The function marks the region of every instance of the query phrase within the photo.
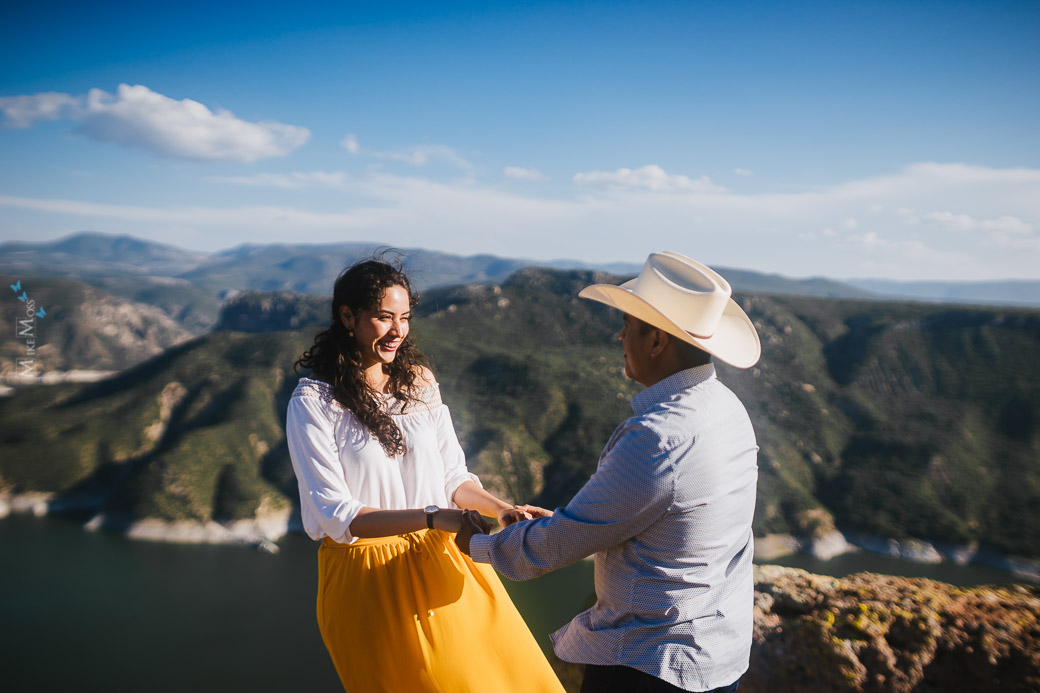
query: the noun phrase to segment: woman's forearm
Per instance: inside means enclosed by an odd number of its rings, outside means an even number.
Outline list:
[[[493,517],[498,517],[501,512],[513,509],[513,505],[496,497],[481,487],[475,481],[466,481],[458,487],[453,496],[454,503],[460,507],[475,510],[486,516]]]
[[[418,531],[427,528],[426,513],[421,509],[387,510],[366,507],[361,509],[350,524],[350,532],[354,537],[369,538],[391,536]],[[458,532],[461,526],[462,511],[444,508],[439,510],[434,517],[433,525],[435,529],[450,532]]]
[[[384,510],[368,507],[360,510],[350,524],[350,535],[361,538],[369,538],[399,535],[426,529],[426,515],[422,509]],[[503,513],[513,511],[513,505],[494,496],[472,481],[466,481],[454,492],[453,501],[461,508],[475,510],[483,515],[503,520]],[[447,508],[441,508],[434,517],[434,529],[450,532],[458,532],[462,523],[462,510]]]

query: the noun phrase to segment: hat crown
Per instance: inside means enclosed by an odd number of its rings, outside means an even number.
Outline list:
[[[712,269],[683,256],[669,252],[650,254],[640,274],[631,288],[634,293],[656,307],[684,330],[696,337],[706,339],[713,335],[725,310],[732,293],[730,284]]]
[[[711,268],[677,253],[667,251],[650,255],[638,276],[620,285],[594,284],[581,290],[578,296],[605,304],[661,329],[715,356],[726,363],[739,368],[750,368],[761,357],[761,343],[752,321],[733,299],[731,285]]]

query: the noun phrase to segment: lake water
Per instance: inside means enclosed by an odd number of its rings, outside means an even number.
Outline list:
[[[972,565],[960,566],[949,563],[929,564],[915,563],[899,559],[867,552],[855,552],[841,555],[826,561],[799,554],[781,557],[768,562],[772,564],[800,568],[819,574],[843,577],[850,574],[864,571],[898,576],[927,578],[965,587],[980,585],[1001,585],[1025,581],[1010,573],[983,566]]]
[[[342,691],[315,623],[316,543],[293,534],[279,542],[281,550],[276,556],[237,546],[192,546],[131,541],[119,536],[83,531],[78,524],[56,518],[12,516],[0,521],[0,690],[10,693],[57,691],[272,691]],[[585,561],[525,584],[502,580],[542,647],[549,647],[548,633],[563,625],[586,604],[593,593],[592,562]]]
[[[133,541],[117,536],[83,531],[78,524],[60,519],[12,516],[0,521],[0,688],[10,693],[56,691],[341,691],[315,624],[316,544],[295,534],[280,542],[281,552],[274,556],[243,547],[174,545]],[[525,584],[503,581],[540,644],[547,648],[549,634],[581,610],[593,593],[592,563],[585,561]],[[1014,582],[1009,574],[971,567],[919,565],[862,553],[815,564],[801,556],[772,561],[837,575],[863,570],[932,577],[959,585]]]

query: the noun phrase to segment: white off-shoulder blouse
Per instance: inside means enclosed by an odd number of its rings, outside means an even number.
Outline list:
[[[386,509],[413,509],[427,506],[454,507],[453,496],[460,485],[469,480],[479,483],[478,478],[467,470],[464,454],[454,430],[448,409],[441,401],[439,386],[435,384],[415,391],[421,401],[404,404],[389,395],[382,395],[383,403],[404,436],[407,452],[397,457],[388,457],[379,442],[353,414],[334,399],[331,386],[322,381],[302,377],[288,404],[286,427],[288,446],[299,488],[303,524],[307,535],[316,540],[326,536],[339,543],[352,543],[355,539],[349,531],[350,524],[363,507]]]

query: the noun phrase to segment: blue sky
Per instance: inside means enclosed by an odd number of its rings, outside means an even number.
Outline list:
[[[1040,2],[765,3],[761,2],[437,3],[209,4],[109,4],[99,7],[23,4],[7,13],[0,35],[0,240],[49,240],[83,230],[125,233],[195,249],[214,250],[249,242],[367,241],[469,254],[639,262],[652,250],[677,250],[708,263],[800,276],[954,279],[1040,278]]]

